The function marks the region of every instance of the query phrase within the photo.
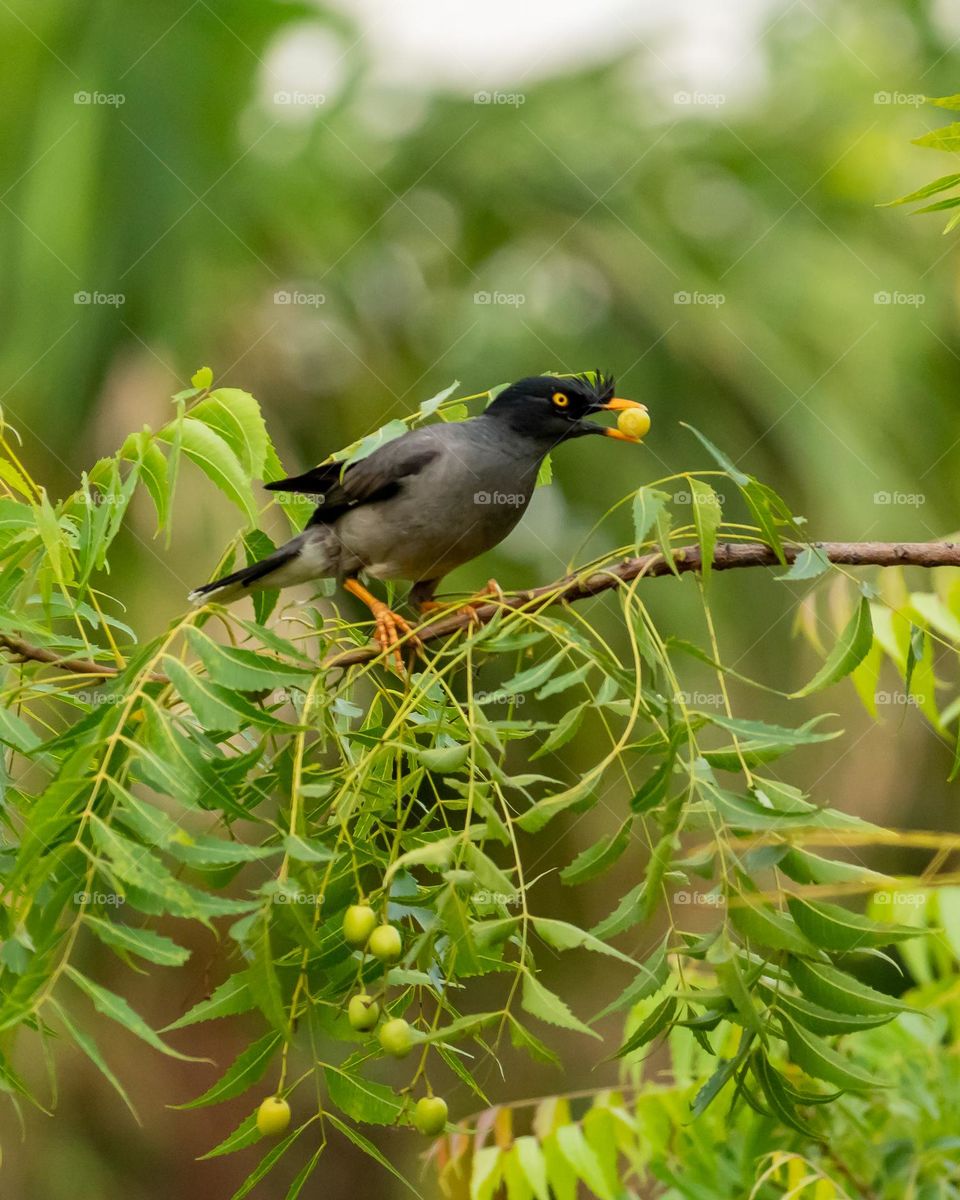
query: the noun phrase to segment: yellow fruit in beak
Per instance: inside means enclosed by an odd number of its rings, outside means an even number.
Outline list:
[[[617,423],[618,430],[628,438],[640,441],[648,433],[651,427],[651,419],[647,410],[641,406],[624,409],[618,414]]]

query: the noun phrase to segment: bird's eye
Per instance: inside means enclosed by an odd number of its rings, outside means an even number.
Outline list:
[[[552,401],[555,406],[559,408],[566,408],[569,404],[569,397],[565,394],[559,391],[552,394]]]

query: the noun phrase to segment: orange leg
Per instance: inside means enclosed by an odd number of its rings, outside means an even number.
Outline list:
[[[459,607],[456,611],[467,614],[473,623],[479,623],[475,605],[483,602],[491,596],[502,597],[504,592],[496,580],[490,579],[483,590],[475,595],[468,601]],[[419,603],[420,611],[424,613],[433,612],[449,607],[433,599],[427,599]]]
[[[376,623],[375,636],[384,654],[392,652],[398,670],[402,671],[404,663],[399,642],[401,636],[411,636],[411,644],[418,644],[411,627],[405,619],[392,611],[387,604],[376,597],[360,584],[359,580],[351,578],[344,581],[344,588],[363,602],[370,610]]]

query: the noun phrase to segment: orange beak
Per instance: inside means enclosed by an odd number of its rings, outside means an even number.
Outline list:
[[[607,403],[599,407],[606,411],[622,412],[629,410],[640,410],[647,418],[647,429],[649,429],[649,418],[646,406],[638,402],[622,398],[614,398]],[[609,437],[634,443],[638,443],[642,440],[640,436],[635,436],[625,432],[616,427],[604,428],[604,434]]]

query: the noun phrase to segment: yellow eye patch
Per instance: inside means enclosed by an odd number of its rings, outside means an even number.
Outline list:
[[[569,397],[565,394],[559,391],[552,394],[552,401],[555,406],[561,408],[566,408],[569,404]]]

